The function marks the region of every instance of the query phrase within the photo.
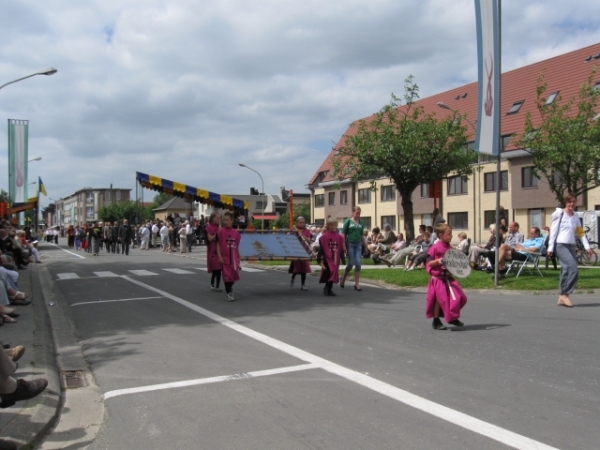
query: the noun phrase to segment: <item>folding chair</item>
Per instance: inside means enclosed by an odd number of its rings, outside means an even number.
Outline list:
[[[522,261],[516,260],[513,259],[507,270],[506,275],[514,268],[516,271],[518,267],[518,269],[516,276],[518,278],[524,268],[528,268],[527,269],[532,276],[533,273],[531,269],[532,268],[537,271],[542,278],[543,276],[538,266],[541,253],[535,252],[520,253],[526,255],[526,259]],[[528,266],[531,264],[531,268]]]

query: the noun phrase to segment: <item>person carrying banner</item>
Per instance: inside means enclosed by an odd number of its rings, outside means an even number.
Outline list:
[[[241,270],[240,261],[239,247],[241,239],[241,235],[237,230],[232,228],[234,218],[232,213],[228,211],[223,214],[223,227],[217,233],[217,253],[219,262],[221,265],[226,294],[227,301],[234,301],[233,287],[233,283],[240,280],[239,270]]]
[[[301,291],[307,291],[306,282],[306,274],[311,273],[310,262],[306,260],[296,260],[291,262],[288,272],[292,274],[290,283],[290,287],[293,287],[296,275],[300,273],[301,279]],[[304,217],[301,216],[296,219],[296,225],[294,230],[306,245],[307,249],[310,249],[311,241],[311,232],[306,229],[306,223]]]

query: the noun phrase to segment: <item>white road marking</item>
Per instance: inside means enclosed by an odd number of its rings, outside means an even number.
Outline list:
[[[302,365],[257,371],[230,375],[219,376],[207,378],[151,385],[142,387],[123,389],[111,391],[104,394],[104,399],[107,399],[129,394],[148,392],[159,390],[176,388],[227,381],[231,381],[272,375],[306,370],[318,368],[318,366],[311,364],[304,364]]]
[[[162,269],[162,270],[177,274],[191,274],[196,273],[187,270],[176,268],[165,268],[167,269]]]
[[[85,302],[75,303],[70,306],[73,306],[83,305],[90,304],[97,304],[111,302],[119,302],[137,300],[156,299],[161,298],[165,298],[161,296],[157,296],[155,297],[148,297],[136,298],[122,299],[106,300],[102,300],[100,299],[95,301]]]
[[[241,266],[242,271],[249,272],[263,272],[266,270],[242,266],[242,268]]]
[[[118,277],[119,275],[109,271],[101,271],[97,272],[92,272],[99,277]]]
[[[526,450],[559,450],[555,448],[521,435],[436,403],[389,384],[337,364],[268,336],[241,325],[169,293],[126,276],[122,277],[133,283],[164,296],[225,326],[247,336],[306,362],[313,364],[329,372],[340,376],[381,394],[456,425],[504,444],[517,449]]]
[[[55,244],[51,244],[63,251],[67,253],[82,259],[85,259],[85,257],[67,250],[59,247],[59,246]]]
[[[145,270],[130,270],[128,271],[136,275],[142,276],[146,276],[159,275],[156,273]]]
[[[77,279],[81,277],[78,274],[74,273],[58,273],[57,276],[59,280],[72,279]]]

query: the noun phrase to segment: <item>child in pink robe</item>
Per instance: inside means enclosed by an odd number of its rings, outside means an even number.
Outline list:
[[[226,292],[227,301],[235,301],[232,288],[235,281],[239,281],[240,262],[239,247],[241,236],[239,232],[231,227],[234,220],[232,212],[227,212],[223,214],[223,227],[217,232],[217,255],[222,267],[222,271]]]
[[[305,291],[308,290],[306,286],[306,274],[311,273],[310,262],[307,260],[296,260],[291,262],[288,272],[292,274],[290,283],[290,287],[293,287],[296,275],[300,273],[301,279],[301,290]],[[304,217],[297,217],[295,231],[304,242],[307,249],[310,249],[311,241],[311,232],[306,229],[306,223]]]
[[[333,284],[339,282],[339,265],[345,251],[345,242],[343,237],[339,232],[337,226],[337,221],[331,219],[326,222],[327,230],[319,239],[319,252],[317,258],[317,262],[322,266],[322,271],[319,283],[326,283],[323,292],[325,296],[337,296],[332,290]]]
[[[208,223],[205,228],[207,243],[207,272],[211,274],[211,290],[215,290],[217,292],[222,292],[220,285],[222,268],[217,255],[217,234],[220,228],[221,214],[214,212],[210,215]]]
[[[452,228],[446,224],[439,224],[436,231],[439,241],[428,250],[428,256],[426,269],[430,276],[426,297],[426,318],[433,318],[432,327],[437,330],[445,330],[447,329],[440,320],[440,316],[444,317],[449,324],[456,326],[461,326],[465,325],[459,320],[461,308],[467,303],[467,297],[459,284],[445,268],[443,260],[446,251],[452,247],[450,243],[452,239]]]

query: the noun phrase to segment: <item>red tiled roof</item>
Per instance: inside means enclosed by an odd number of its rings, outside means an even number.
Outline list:
[[[544,80],[547,85],[546,98],[551,92],[559,91],[563,102],[578,97],[580,86],[587,81],[594,66],[599,69],[592,83],[600,81],[600,43],[501,74],[501,135],[520,134],[524,131],[525,116],[530,111],[535,125],[541,121],[535,103],[538,78],[543,71],[545,75]],[[465,116],[475,125],[477,117],[477,105],[478,83],[474,82],[457,88],[419,100],[416,104],[423,107],[425,112],[434,113],[441,120],[454,112],[437,107],[438,102],[443,102],[453,110]],[[308,183],[313,184],[321,172],[328,171],[328,175],[321,181],[334,181],[332,160],[337,150],[345,142],[343,136],[320,166]],[[523,99],[524,103],[517,114],[505,115],[514,103]],[[469,140],[475,140],[475,133],[467,122]],[[357,130],[351,125],[344,134],[353,135]],[[363,119],[368,120],[374,116],[369,116]],[[516,148],[508,146],[509,151]],[[599,58],[595,59],[596,54]]]

